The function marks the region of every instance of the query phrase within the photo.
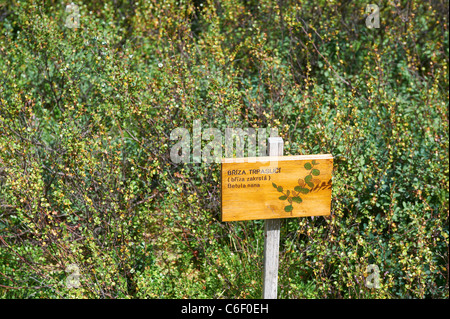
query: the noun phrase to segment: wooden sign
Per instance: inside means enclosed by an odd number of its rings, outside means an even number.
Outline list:
[[[333,157],[329,153],[319,155],[277,156],[238,158],[228,158],[222,159],[222,221],[229,221],[285,218],[326,215],[330,215]]]

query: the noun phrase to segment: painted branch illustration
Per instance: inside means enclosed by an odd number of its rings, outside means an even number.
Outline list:
[[[313,178],[320,175],[320,169],[314,168],[320,164],[314,160],[312,162],[308,162],[304,164],[304,168],[310,172],[303,178],[298,178],[298,186],[294,186],[294,190],[285,190],[282,186],[272,183],[273,187],[279,192],[283,194],[278,198],[283,201],[288,201],[288,205],[284,207],[285,212],[290,212],[292,216],[292,212],[294,208],[293,203],[301,204],[303,201],[302,197],[312,192],[327,189],[331,189],[331,185],[332,181],[331,179],[327,182],[320,183],[320,180]]]

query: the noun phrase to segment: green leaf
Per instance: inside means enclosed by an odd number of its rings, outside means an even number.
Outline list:
[[[313,169],[311,173],[313,174],[311,175],[317,176],[321,173],[320,172],[318,169]]]
[[[278,192],[283,192],[283,187],[282,186],[278,186],[277,189]]]
[[[307,183],[311,182],[312,178],[312,175],[308,175],[304,178],[305,182],[306,183]]]
[[[296,196],[297,197],[293,197],[292,200],[297,203],[301,203],[302,201],[302,199],[300,197]]]
[[[295,191],[300,192],[304,194],[308,194],[309,193],[309,189],[301,187],[302,186],[296,186],[294,189]]]
[[[312,163],[313,165],[317,165],[320,163],[316,162],[316,160],[313,160]]]
[[[282,200],[286,200],[287,198],[287,196],[283,195],[284,196],[280,196],[279,199]]]
[[[301,188],[300,192],[304,194],[308,194],[309,193],[309,189],[305,188]]]
[[[307,182],[307,185],[312,188],[314,187],[314,184],[311,182]]]
[[[305,169],[310,170],[312,167],[311,163],[308,162],[304,164]]]
[[[360,172],[358,175],[358,179],[361,183],[363,180],[363,174]]]
[[[291,212],[293,210],[293,206],[291,205],[287,205],[289,206],[285,206],[284,210],[287,212]]]
[[[274,183],[272,183],[273,187],[276,188],[277,188],[277,185]]]

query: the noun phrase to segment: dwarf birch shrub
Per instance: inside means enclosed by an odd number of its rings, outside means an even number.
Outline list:
[[[263,221],[220,223],[220,163],[173,163],[170,157],[172,130],[186,128],[193,148],[194,121],[200,121],[202,131],[215,127],[225,136],[225,128],[276,128],[283,139],[285,155],[330,153],[335,157],[331,216],[283,220],[281,232],[279,298],[448,298],[448,54],[448,2],[379,2],[381,28],[366,28],[365,2],[269,1],[228,1],[204,1],[77,2],[80,21],[76,28],[65,23],[74,13],[61,2],[21,2],[0,4],[0,295],[4,298],[256,298],[262,297]],[[205,138],[201,142],[202,150],[209,141]]]

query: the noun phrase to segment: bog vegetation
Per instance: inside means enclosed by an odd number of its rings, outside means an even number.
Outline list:
[[[218,1],[152,0],[126,1],[74,1],[80,12],[78,29],[67,23],[74,11],[66,11],[66,3],[59,1],[12,1],[0,2],[0,298],[260,298],[262,290],[263,221],[220,222],[220,163],[173,163],[170,159],[170,131],[180,127],[190,129],[194,120],[201,120],[202,128],[277,128],[285,142],[284,155],[331,153],[334,157],[332,216],[282,220],[278,298],[448,298],[449,167],[448,70],[449,58],[448,1],[379,1],[380,28],[366,27],[366,1]],[[379,267],[380,288],[365,286],[371,264]]]

